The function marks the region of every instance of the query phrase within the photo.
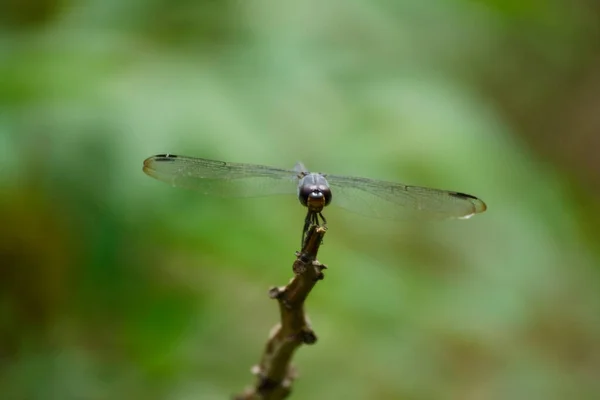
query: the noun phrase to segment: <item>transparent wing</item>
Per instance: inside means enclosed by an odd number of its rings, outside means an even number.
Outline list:
[[[350,211],[372,217],[388,219],[422,218],[427,219],[466,218],[485,211],[487,207],[483,201],[473,196],[464,193],[407,185],[364,178],[360,178],[331,175],[325,175],[332,189],[332,204],[337,205]]]
[[[297,190],[298,172],[259,165],[234,163],[165,154],[151,157],[144,161],[143,171],[148,175],[177,187],[181,187],[196,190],[208,195],[223,197],[256,197],[280,194],[295,194]]]

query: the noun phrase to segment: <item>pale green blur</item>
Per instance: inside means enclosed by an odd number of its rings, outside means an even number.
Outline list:
[[[293,362],[299,373],[291,399],[511,400],[600,399],[600,362],[599,197],[572,145],[555,145],[569,156],[561,162],[544,152],[543,143],[562,143],[595,118],[593,112],[562,126],[562,135],[547,136],[528,120],[534,107],[542,120],[561,114],[550,99],[571,99],[569,76],[580,76],[592,57],[600,25],[593,12],[576,2],[429,1],[185,1],[181,2],[94,0],[54,2],[35,1],[0,5],[0,396],[1,400],[138,399],[226,399],[254,382],[249,368],[258,362],[270,330],[278,321],[277,304],[266,296],[269,287],[288,283],[305,212],[293,196],[222,201],[172,187],[143,175],[142,161],[153,154],[168,153],[290,168],[300,159],[312,170],[375,178],[466,192],[484,199],[489,210],[468,220],[422,224],[372,220],[331,207],[325,211],[330,226],[318,258],[329,267],[311,295],[306,307],[319,342],[299,349]]]

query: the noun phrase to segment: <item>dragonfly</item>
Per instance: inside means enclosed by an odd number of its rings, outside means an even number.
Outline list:
[[[396,220],[413,217],[428,219],[469,218],[486,210],[487,206],[484,201],[472,195],[460,192],[423,187],[366,178],[309,172],[301,162],[297,163],[293,169],[285,169],[255,164],[228,162],[169,154],[160,154],[147,158],[143,163],[143,171],[150,176],[173,186],[196,190],[206,195],[222,197],[259,197],[280,194],[295,194],[302,205],[307,208],[302,234],[302,246],[308,229],[313,225],[326,226],[327,222],[322,213],[323,209],[330,204],[335,204],[350,211],[370,217]]]

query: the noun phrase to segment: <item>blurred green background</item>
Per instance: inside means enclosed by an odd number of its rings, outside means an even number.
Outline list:
[[[0,398],[9,400],[64,399],[223,399],[253,383],[250,367],[258,362],[270,329],[278,320],[277,304],[266,297],[269,286],[287,284],[305,212],[293,196],[221,201],[169,187],[142,174],[142,159],[161,152],[291,168],[298,159],[314,170],[458,190],[482,197],[490,209],[470,220],[422,224],[370,220],[332,207],[327,212],[329,230],[318,258],[330,267],[311,295],[306,307],[320,341],[314,346],[300,348],[294,360],[300,375],[293,388],[293,399],[599,399],[600,390],[600,3],[588,0],[520,1],[479,0],[220,1],[4,0],[0,6]]]

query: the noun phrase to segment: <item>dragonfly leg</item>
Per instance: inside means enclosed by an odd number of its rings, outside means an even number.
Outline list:
[[[306,237],[308,231],[313,225],[318,226],[326,226],[327,222],[325,218],[321,212],[308,211],[303,228],[301,246],[303,248]],[[321,223],[319,220],[320,217]]]
[[[327,224],[327,222],[325,218],[320,211],[318,214],[320,217],[322,221],[322,226],[326,226]],[[317,223],[318,225],[318,220]]]
[[[309,210],[306,216],[304,225],[302,230],[301,247],[302,248],[303,248],[305,240],[306,234],[308,230],[313,222],[314,217],[314,213],[310,211]]]

